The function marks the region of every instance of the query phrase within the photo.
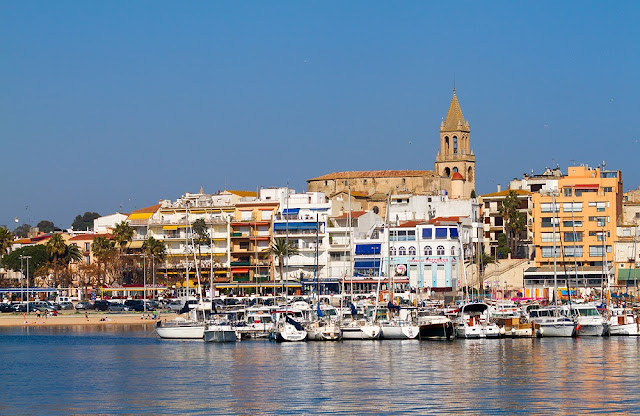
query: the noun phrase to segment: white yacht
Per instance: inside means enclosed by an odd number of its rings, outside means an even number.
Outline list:
[[[234,342],[238,340],[238,336],[234,327],[228,323],[222,323],[213,322],[206,325],[204,332],[204,340],[207,342]]]
[[[392,320],[390,321],[380,321],[381,335],[381,339],[415,339],[420,334],[420,328],[414,322],[399,320]]]
[[[205,323],[197,321],[189,320],[182,318],[177,318],[173,320],[165,322],[158,321],[155,329],[158,336],[165,339],[203,339],[205,327]]]
[[[426,311],[424,312],[419,312],[417,319],[417,324],[419,328],[419,335],[420,339],[425,339],[448,340],[454,337],[454,331],[455,333],[453,322],[450,318],[441,314],[434,314],[430,311]]]
[[[381,334],[381,325],[369,323],[366,319],[359,319],[357,320],[353,320],[343,321],[340,326],[342,338],[344,340],[372,340],[379,339]]]
[[[341,340],[342,337],[340,327],[334,321],[325,319],[322,319],[311,322],[305,328],[308,334],[308,339],[312,341],[334,341]]]
[[[270,336],[271,339],[277,342],[295,342],[306,341],[308,334],[301,324],[285,314],[284,319],[279,320]]]
[[[463,306],[455,323],[456,336],[459,338],[496,338],[500,336],[500,329],[495,323],[491,323],[489,319],[489,305],[482,303],[470,303]]]
[[[563,309],[567,315],[571,314],[576,324],[576,336],[603,336],[608,334],[608,324],[598,311],[595,305],[591,304],[580,304],[568,306],[564,305]]]
[[[537,309],[533,309],[528,312],[528,319],[532,324],[536,334],[539,337],[570,337],[575,336],[576,332],[575,333],[576,326],[573,320],[561,313],[560,309],[552,308],[541,308]]]

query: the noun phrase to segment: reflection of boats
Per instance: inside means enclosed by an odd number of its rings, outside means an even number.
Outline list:
[[[452,321],[449,317],[442,315],[433,315],[418,313],[417,324],[419,328],[419,335],[420,339],[450,340],[454,335],[454,326]]]
[[[156,332],[159,337],[166,339],[202,339],[204,335],[205,324],[202,322],[187,320],[183,318],[178,318],[172,321],[164,322],[158,321],[156,325]]]
[[[489,305],[482,303],[471,303],[463,306],[457,319],[455,324],[456,336],[459,338],[497,338],[500,334],[500,330],[497,325],[489,321]]]
[[[627,335],[636,336],[640,335],[640,324],[638,315],[632,309],[620,308],[612,308],[608,322],[610,335]]]

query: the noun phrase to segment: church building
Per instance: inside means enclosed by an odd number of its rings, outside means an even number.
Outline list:
[[[446,118],[442,122],[440,128],[440,147],[434,165],[434,170],[387,170],[335,172],[307,180],[307,192],[323,192],[332,200],[336,195],[348,193],[360,195],[369,200],[371,206],[363,206],[362,209],[371,209],[386,200],[387,195],[405,194],[410,195],[438,195],[446,192],[451,199],[468,199],[475,188],[475,156],[470,146],[470,124],[465,120],[454,88],[453,95]]]

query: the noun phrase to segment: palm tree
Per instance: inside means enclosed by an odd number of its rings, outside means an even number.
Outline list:
[[[142,249],[146,256],[147,257],[151,257],[152,261],[151,265],[153,270],[155,270],[155,264],[156,260],[163,261],[166,257],[166,246],[164,242],[153,237],[149,237],[142,245]],[[156,293],[154,287],[154,294]]]
[[[122,261],[123,250],[126,244],[132,241],[134,233],[133,228],[125,221],[121,221],[123,222],[117,224],[113,232],[113,236],[119,248],[119,259],[121,265]],[[120,267],[120,276],[121,280],[123,279],[122,272],[122,267]]]
[[[62,263],[68,250],[67,246],[61,234],[57,233],[54,233],[46,244],[47,252],[50,259],[50,263],[53,267],[54,273],[54,285],[57,286],[58,282],[58,270]]]
[[[283,278],[283,259],[300,253],[297,247],[294,242],[283,237],[279,237],[274,239],[271,244],[269,248],[265,252],[265,254],[275,256],[278,260],[278,266],[280,273],[281,281]]]
[[[514,190],[510,190],[508,194],[503,201],[499,209],[499,213],[503,218],[506,234],[508,247],[510,248],[512,253],[517,253],[517,248],[519,241],[521,232],[525,230],[526,222],[526,215],[520,211],[521,203],[520,199],[518,199],[518,195]]]
[[[198,249],[198,260],[200,263],[200,270],[202,270],[201,261],[201,246],[206,245],[210,243],[210,238],[206,224],[204,219],[200,218],[195,220],[192,226],[193,240],[194,244]]]
[[[12,233],[6,228],[2,227],[1,229],[0,227],[0,260],[5,253],[6,255],[7,250],[11,247],[14,237]]]
[[[107,276],[107,264],[111,261],[112,265],[116,253],[115,242],[103,236],[95,236],[92,242],[91,248],[93,255],[97,258],[99,274],[101,278],[98,283],[104,284]],[[101,269],[100,264],[104,267]]]

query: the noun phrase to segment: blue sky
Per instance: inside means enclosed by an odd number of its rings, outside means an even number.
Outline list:
[[[0,223],[14,227],[14,216],[33,225],[43,218],[67,228],[77,214],[92,210],[104,214],[135,209],[203,188],[208,191],[290,185],[303,192],[307,179],[334,171],[382,169],[432,169],[439,141],[439,125],[449,106],[454,79],[462,109],[471,126],[471,144],[477,158],[477,193],[493,192],[498,184],[506,185],[511,178],[558,163],[565,173],[568,165],[584,163],[594,167],[605,160],[608,168],[622,170],[625,190],[640,186],[638,109],[640,54],[639,2],[442,2],[308,1],[304,2],[44,1],[4,1],[0,3],[0,179]]]

